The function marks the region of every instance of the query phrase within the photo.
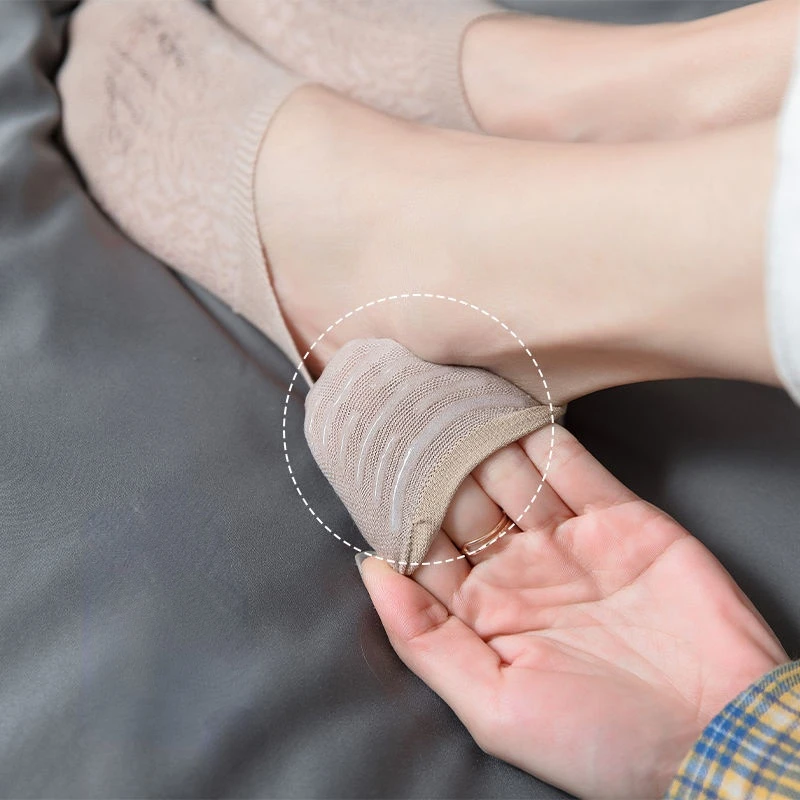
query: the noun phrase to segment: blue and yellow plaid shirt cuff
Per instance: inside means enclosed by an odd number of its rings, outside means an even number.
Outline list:
[[[769,800],[788,798],[800,799],[800,660],[782,666],[769,673],[730,702],[707,726],[683,762],[666,795],[666,799],[707,800]]]

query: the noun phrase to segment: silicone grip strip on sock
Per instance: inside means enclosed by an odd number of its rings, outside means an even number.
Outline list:
[[[437,365],[420,359],[392,339],[372,339],[351,341],[335,355],[306,399],[305,435],[313,455],[372,549],[401,573],[410,574],[423,562],[460,484],[488,455],[550,423],[563,412],[540,404],[516,386],[483,369]]]

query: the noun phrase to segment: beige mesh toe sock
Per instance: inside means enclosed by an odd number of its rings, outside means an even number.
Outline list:
[[[300,358],[275,300],[257,224],[254,203],[255,164],[271,118],[290,93],[304,82],[270,61],[193,0],[87,0],[73,15],[68,58],[57,83],[62,94],[65,138],[95,198],[125,232],[160,259],[203,285],[262,330],[297,364]]]
[[[479,18],[505,12],[497,6],[484,0],[215,0],[215,8],[230,24],[288,68],[375,108],[396,116],[442,127],[475,131],[478,127],[465,96],[461,73],[461,47],[466,29]]]
[[[306,399],[305,435],[313,455],[371,546],[399,571],[409,575],[423,560],[440,527],[457,488],[476,466],[500,448],[548,424],[562,412],[542,405],[502,378],[480,369],[436,365],[422,360],[391,339],[367,339],[350,342],[335,355]]]

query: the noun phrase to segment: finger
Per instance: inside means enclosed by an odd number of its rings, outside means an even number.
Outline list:
[[[578,516],[590,510],[606,508],[639,499],[597,461],[575,437],[560,425],[556,425],[551,454],[551,426],[524,437],[519,443],[539,470],[546,474],[547,482],[566,505]]]
[[[463,482],[455,494],[444,520],[442,528],[459,551],[466,544],[490,532],[504,517],[504,512],[486,493],[474,478],[470,474]]]
[[[470,565],[466,559],[456,548],[451,540],[445,532],[440,531],[425,557],[424,564],[416,569],[413,574],[413,579],[450,610],[453,608],[453,599],[470,573]]]
[[[446,608],[415,581],[394,571],[386,564],[374,558],[367,558],[361,565],[362,578],[394,649],[406,665],[449,705],[474,736],[478,735],[492,713],[492,699],[496,694],[501,675],[499,657],[471,628],[448,612]]]
[[[573,515],[571,510],[547,483],[542,481],[541,475],[525,451],[516,442],[491,455],[473,471],[473,475],[484,490],[516,523],[518,528],[525,531],[550,530]]]

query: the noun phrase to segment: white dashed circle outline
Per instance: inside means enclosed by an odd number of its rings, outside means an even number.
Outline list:
[[[420,292],[391,295],[365,303],[346,313],[326,328],[320,336],[310,344],[300,363],[296,366],[286,394],[282,414],[282,442],[284,455],[290,478],[301,500],[311,515],[324,529],[340,542],[358,553],[367,552],[343,538],[328,526],[316,513],[305,497],[297,482],[290,461],[287,444],[286,427],[288,409],[292,390],[303,365],[317,345],[334,329],[346,320],[367,309],[388,302],[412,299],[435,299],[454,303],[473,310],[497,323],[519,344],[531,361],[543,385],[550,414],[551,435],[547,460],[539,485],[525,508],[505,530],[470,554],[474,555],[489,547],[513,530],[533,505],[545,483],[551,465],[555,442],[555,411],[547,381],[538,363],[530,349],[512,329],[493,314],[474,304],[451,296]],[[404,567],[431,566],[456,562],[468,557],[464,554],[441,560],[414,562],[399,561],[374,554],[370,556],[389,563]]]

